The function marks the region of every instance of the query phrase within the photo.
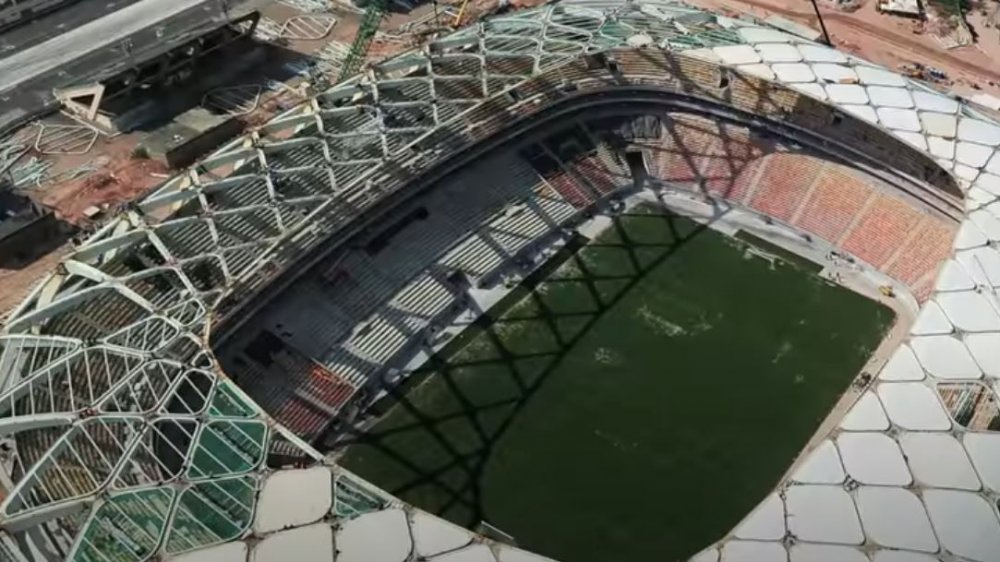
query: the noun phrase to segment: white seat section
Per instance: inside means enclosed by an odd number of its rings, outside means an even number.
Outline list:
[[[448,309],[455,300],[454,294],[430,273],[422,273],[394,296],[389,306],[405,314],[429,321]]]

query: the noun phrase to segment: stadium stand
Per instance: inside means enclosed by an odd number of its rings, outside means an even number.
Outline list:
[[[813,153],[768,140],[759,132],[737,125],[713,123],[700,116],[670,114],[660,120],[665,125],[657,143],[644,142],[635,146],[646,151],[652,162],[653,178],[670,187],[686,189],[727,200],[793,226],[827,241],[907,285],[922,299],[927,297],[926,287],[916,283],[934,276],[938,266],[948,255],[957,227],[953,221],[911,200],[904,200],[898,191],[875,178]]]
[[[447,180],[323,262],[292,291],[268,306],[263,324],[270,328],[240,346],[228,346],[220,355],[229,372],[236,374],[245,390],[283,424],[310,440],[316,440],[352,399],[366,400],[385,383],[396,379],[413,357],[434,342],[435,334],[467,306],[464,286],[456,280],[468,278],[469,286],[486,287],[498,282],[497,273],[517,268],[518,260],[531,260],[542,248],[541,242],[609,195],[637,187],[637,180],[625,162],[629,151],[644,153],[656,183],[726,200],[822,238],[909,285],[931,276],[948,252],[955,224],[900,197],[893,188],[864,173],[810,151],[777,142],[751,127],[713,121],[694,114],[671,113],[580,121],[515,150],[500,151]],[[283,348],[282,352],[261,359],[260,349]]]

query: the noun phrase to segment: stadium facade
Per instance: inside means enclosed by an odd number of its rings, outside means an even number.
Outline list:
[[[401,503],[335,465],[259,407],[219,366],[209,341],[215,328],[245,315],[338,243],[367,227],[396,205],[513,136],[581,110],[672,108],[764,129],[835,156],[880,178],[937,215],[961,222],[934,276],[886,267],[924,304],[908,338],[828,436],[808,452],[770,496],[727,536],[695,558],[698,562],[814,560],[903,562],[1000,560],[1000,440],[995,385],[1000,373],[1000,251],[1000,123],[959,100],[880,67],[781,31],[667,2],[609,2],[580,0],[494,17],[380,64],[286,112],[171,180],[74,250],[5,323],[0,360],[0,482],[6,494],[0,507],[0,559],[136,562],[144,560],[401,562],[405,560],[526,562],[542,558],[478,537]]]

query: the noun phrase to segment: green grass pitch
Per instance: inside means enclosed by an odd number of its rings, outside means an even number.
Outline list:
[[[566,562],[682,560],[721,537],[769,492],[893,323],[891,310],[817,277],[814,268],[750,256],[747,244],[650,207],[641,207],[621,216],[597,239],[564,252],[437,357],[400,390],[373,409],[383,418],[348,447],[342,462],[348,468],[419,507],[473,528],[483,520],[513,536],[519,545]]]

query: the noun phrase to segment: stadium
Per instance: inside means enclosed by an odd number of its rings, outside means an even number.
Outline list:
[[[837,561],[860,562],[1000,561],[1000,413],[995,395],[1000,374],[1000,154],[1000,118],[897,73],[783,31],[666,1],[569,0],[487,19],[382,62],[288,110],[172,178],[74,249],[6,321],[0,340],[0,560],[243,562],[527,562],[549,560]]]

